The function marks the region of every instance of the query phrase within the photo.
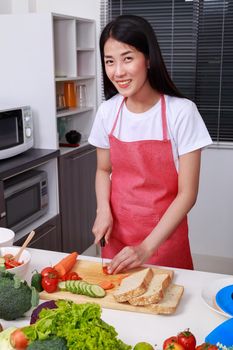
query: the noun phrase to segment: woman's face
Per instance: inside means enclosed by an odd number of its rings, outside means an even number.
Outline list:
[[[139,51],[134,47],[118,41],[110,37],[106,42],[104,48],[104,58],[106,74],[113,84],[119,93],[125,97],[134,97],[142,93],[148,89],[149,83],[147,76],[148,62],[143,53]]]

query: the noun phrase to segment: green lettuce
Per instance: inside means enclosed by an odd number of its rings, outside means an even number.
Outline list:
[[[39,314],[39,318],[36,323],[27,327],[24,327],[23,331],[30,340],[30,341],[43,340],[53,335],[64,338],[66,339],[69,350],[129,350],[133,347],[127,345],[117,338],[118,335],[114,327],[104,322],[101,318],[101,308],[98,304],[94,303],[76,304],[71,301],[60,300],[56,302],[57,308],[53,309],[42,309]]]

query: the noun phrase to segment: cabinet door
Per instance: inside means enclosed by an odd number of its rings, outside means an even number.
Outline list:
[[[6,212],[5,205],[4,194],[4,190],[3,181],[0,180],[0,227],[6,227]]]
[[[34,237],[30,243],[29,242],[29,247],[32,248],[42,249],[56,251],[61,251],[61,234],[60,221],[60,217],[58,214],[57,216],[48,221],[39,227],[35,230],[36,233]],[[22,245],[25,240],[25,236],[19,240],[15,242],[14,241],[14,245]]]
[[[96,150],[92,148],[83,152],[73,152],[71,154],[60,157],[59,163],[60,179],[60,200],[61,216],[62,238],[62,245],[63,251],[68,252],[76,250],[81,253],[89,247],[93,243],[94,237],[92,233],[92,228],[96,213],[95,179],[96,167]]]

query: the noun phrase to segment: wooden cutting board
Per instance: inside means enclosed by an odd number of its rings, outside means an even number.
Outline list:
[[[91,283],[97,284],[104,280],[113,282],[115,284],[115,288],[108,291],[106,291],[106,296],[103,298],[92,298],[87,296],[75,294],[68,292],[60,291],[52,293],[48,293],[44,291],[40,293],[40,298],[43,300],[55,300],[62,299],[71,300],[78,304],[88,302],[93,302],[98,303],[101,307],[106,308],[127,311],[146,313],[150,313],[154,314],[155,312],[145,307],[141,306],[134,306],[127,303],[120,303],[116,302],[113,295],[114,291],[118,288],[120,282],[123,276],[128,276],[129,273],[125,273],[114,275],[107,275],[102,272],[102,267],[101,263],[91,261],[81,260],[77,260],[77,262],[72,270],[77,272],[81,276],[84,281]],[[158,268],[154,267],[152,269],[154,273],[159,274],[164,273],[168,273],[172,279],[174,274],[173,270]],[[130,269],[130,274],[134,272],[142,270],[144,268]]]

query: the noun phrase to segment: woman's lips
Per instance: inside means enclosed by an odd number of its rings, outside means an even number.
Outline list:
[[[132,80],[125,80],[123,81],[118,81],[116,82],[117,84],[120,88],[124,88],[128,87],[131,81]]]

